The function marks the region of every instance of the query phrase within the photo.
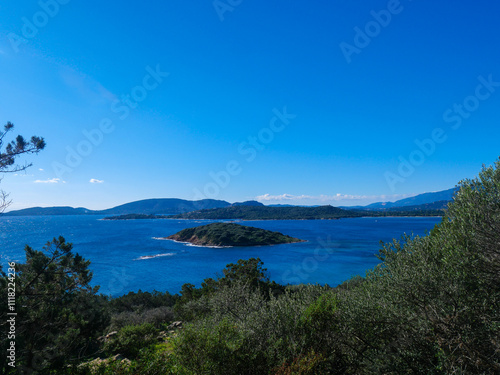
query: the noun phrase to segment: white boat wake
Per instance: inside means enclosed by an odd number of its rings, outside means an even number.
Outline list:
[[[152,255],[141,256],[133,260],[144,260],[156,258],[161,257],[169,256],[173,256],[177,253],[164,253],[160,254]]]

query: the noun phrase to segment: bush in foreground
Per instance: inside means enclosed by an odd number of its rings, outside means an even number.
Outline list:
[[[175,354],[182,365],[196,373],[216,374],[223,369],[229,373],[267,374],[275,371],[305,373],[312,371],[328,374],[354,374],[405,373],[438,374],[464,373],[471,374],[500,374],[500,161],[494,167],[484,168],[477,179],[461,181],[460,189],[442,221],[428,236],[403,239],[384,245],[380,252],[381,264],[368,272],[365,278],[332,290],[316,287],[289,288],[283,296],[269,298],[245,284],[234,284],[227,288],[221,288],[193,302],[203,306],[203,315],[177,339]],[[190,349],[200,353],[196,361],[189,360]],[[222,339],[219,332],[223,327],[229,336]],[[238,367],[244,362],[248,364],[242,368]]]

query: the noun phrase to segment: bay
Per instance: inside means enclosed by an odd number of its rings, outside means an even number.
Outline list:
[[[174,219],[110,221],[102,220],[103,216],[32,216],[18,217],[0,216],[0,263],[5,270],[8,261],[25,262],[24,248],[26,244],[40,251],[45,243],[55,237],[62,236],[74,245],[74,251],[90,261],[93,274],[93,285],[100,285],[100,293],[116,296],[133,291],[167,291],[177,294],[185,282],[199,286],[206,277],[215,277],[228,264],[252,257],[260,257],[271,279],[284,284],[317,283],[335,286],[355,275],[364,275],[367,270],[380,262],[376,256],[380,247],[379,241],[389,242],[394,238],[400,239],[403,234],[425,235],[442,219],[434,217],[407,217],[361,218],[333,220],[301,220],[247,221],[238,223],[279,232],[308,241],[300,243],[258,247],[220,248],[197,247],[160,239],[186,228],[214,222],[209,220],[178,220]]]

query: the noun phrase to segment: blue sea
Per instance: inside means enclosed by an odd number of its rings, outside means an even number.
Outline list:
[[[229,263],[234,263],[239,259],[260,257],[271,279],[283,284],[317,283],[335,286],[355,275],[365,275],[365,271],[379,263],[376,255],[380,247],[380,241],[388,242],[395,238],[400,239],[403,234],[425,235],[442,219],[417,217],[359,218],[334,220],[266,221],[247,221],[240,224],[281,232],[307,241],[300,243],[258,247],[224,248],[198,247],[161,239],[182,229],[214,222],[206,220],[178,220],[174,219],[110,221],[102,220],[102,216],[46,216],[16,217],[0,216],[0,263],[4,269],[9,261],[25,262],[24,246],[28,244],[39,251],[53,237],[62,236],[74,245],[74,251],[90,261],[93,274],[93,284],[100,286],[100,293],[117,296],[133,291],[167,291],[177,294],[185,282],[199,286],[205,278],[214,277]]]

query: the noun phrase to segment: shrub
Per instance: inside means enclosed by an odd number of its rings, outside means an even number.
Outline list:
[[[272,375],[316,375],[322,372],[321,365],[322,359],[322,355],[317,354],[313,351],[311,351],[306,354],[302,355],[297,358],[290,364],[285,363],[278,368],[273,370]]]
[[[180,337],[173,342],[176,357],[181,365],[196,374],[215,374],[219,375],[240,374],[253,374],[251,364],[246,361],[248,354],[244,349],[244,345],[245,337],[238,328],[227,320],[224,320],[219,323],[214,325],[208,324],[193,326],[188,326],[184,329]]]
[[[170,321],[174,320],[174,313],[170,307],[163,306],[142,311],[144,312],[129,311],[125,311],[112,316],[111,319],[111,323],[107,330],[109,332],[118,330],[129,325],[139,325],[145,323],[153,324],[156,328],[160,328],[164,324]]]
[[[158,330],[151,324],[146,323],[136,326],[126,326],[118,331],[118,333],[107,341],[104,346],[104,351],[111,355],[120,354],[129,359],[136,358],[138,355],[141,349],[145,348],[157,342],[157,338]]]

